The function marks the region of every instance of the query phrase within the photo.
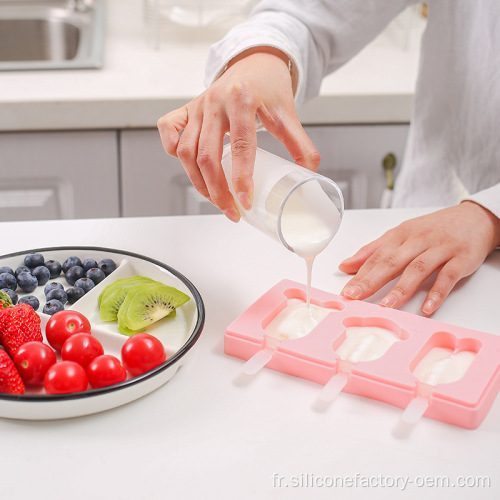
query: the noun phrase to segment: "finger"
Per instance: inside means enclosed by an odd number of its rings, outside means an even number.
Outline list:
[[[347,274],[356,274],[364,263],[372,256],[375,251],[379,248],[380,244],[378,239],[369,244],[364,246],[359,250],[352,256],[346,259],[339,264],[339,270]]]
[[[407,265],[396,284],[391,290],[380,302],[381,306],[393,308],[398,308],[409,300],[417,290],[420,285],[433,273],[438,269],[442,267],[446,260],[446,256],[439,252],[428,250],[414,259]]]
[[[211,201],[209,191],[197,163],[198,144],[202,121],[200,117],[192,116],[184,130],[177,145],[176,155],[179,159],[195,189],[205,197]]]
[[[414,247],[414,244],[393,245],[388,247],[394,250],[375,251],[361,266],[356,274],[346,285],[342,291],[341,294],[349,298],[358,299],[362,299],[370,296],[391,281],[404,272],[408,265],[418,256],[425,252],[425,248]]]
[[[251,208],[253,196],[253,173],[257,144],[256,128],[255,124],[256,108],[254,100],[243,91],[237,91],[233,93],[231,102],[228,105],[228,114],[230,126],[230,135],[232,159],[232,181],[234,190],[243,208],[248,211]]]
[[[158,120],[157,125],[162,143],[166,153],[177,158],[177,149],[179,141],[179,135],[182,130],[184,130],[188,122],[188,109],[186,105],[165,115]]]
[[[454,287],[465,275],[460,271],[461,267],[459,263],[459,259],[452,259],[448,262],[447,262],[439,272],[433,285],[427,295],[421,309],[422,313],[426,315],[432,315],[441,305]]]
[[[237,222],[240,217],[238,210],[232,195],[229,190],[228,185],[221,163],[224,136],[227,126],[225,121],[218,120],[210,113],[204,115],[204,122],[201,131],[198,145],[197,160],[197,164],[206,184],[212,203],[223,211],[224,214],[231,220]]]
[[[257,113],[266,129],[285,146],[296,164],[314,171],[318,170],[321,160],[320,154],[302,126],[298,118],[294,109],[284,118],[271,112],[266,108],[258,108]]]

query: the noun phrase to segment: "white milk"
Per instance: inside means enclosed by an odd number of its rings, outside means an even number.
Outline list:
[[[317,255],[326,248],[337,232],[341,222],[341,214],[337,208],[321,187],[317,181],[311,181],[303,184],[294,190],[285,203],[281,216],[281,232],[284,240],[296,254],[305,259],[307,271],[307,305],[310,304],[310,292],[313,262]]]
[[[362,361],[369,361],[377,359],[383,356],[394,343],[401,340],[399,336],[393,332],[383,328],[370,326],[347,327],[344,341],[341,344],[335,351],[341,359],[354,363]]]
[[[278,339],[290,339],[303,337],[312,331],[333,309],[323,307],[312,304],[306,305],[301,299],[288,299],[286,307],[275,317],[271,321],[265,328],[265,331],[268,336]]]
[[[264,233],[283,244],[287,248],[306,260],[307,269],[307,304],[310,304],[309,298],[313,263],[316,256],[325,249],[340,227],[344,203],[341,191],[332,180],[294,164],[257,147],[253,172],[254,194],[251,209],[247,211],[242,208],[235,193],[232,178],[232,154],[230,144],[226,144],[223,149],[221,163],[232,195],[243,219]]]
[[[416,366],[413,373],[420,382],[432,385],[454,382],[463,377],[474,360],[477,353],[470,351],[463,351],[455,353],[452,349],[436,347],[429,351]]]

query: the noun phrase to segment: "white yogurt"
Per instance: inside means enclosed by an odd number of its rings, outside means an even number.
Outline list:
[[[429,351],[416,366],[413,373],[420,382],[432,385],[454,382],[462,378],[465,374],[476,357],[476,353],[471,351],[463,351],[455,353],[452,349],[437,347]]]
[[[341,215],[339,211],[317,181],[311,181],[303,184],[293,191],[284,206],[281,218],[281,230],[283,238],[296,254],[305,259],[307,271],[307,306],[310,302],[310,291],[312,276],[312,268],[315,257],[326,248],[337,232],[341,222]]]
[[[347,327],[345,335],[345,339],[335,351],[341,359],[354,363],[362,361],[370,361],[382,357],[393,344],[401,339],[398,335],[391,331],[383,328],[371,326],[358,326],[354,327]]]
[[[288,299],[286,307],[272,319],[270,323],[265,327],[265,331],[268,336],[278,339],[291,339],[303,337],[312,331],[327,315],[332,309],[327,308],[311,304],[308,305],[303,301],[299,299]]]

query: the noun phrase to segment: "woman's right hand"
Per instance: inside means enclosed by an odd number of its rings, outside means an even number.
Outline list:
[[[264,127],[285,146],[296,163],[315,171],[320,164],[320,155],[300,124],[295,110],[291,76],[286,55],[273,47],[257,47],[248,50],[233,59],[224,74],[203,93],[184,106],[167,114],[158,120],[158,127],[164,149],[170,155],[179,158],[194,187],[233,221],[238,221],[240,216],[236,205],[230,192],[222,169],[221,162],[224,135],[229,132],[232,152],[233,175],[232,180],[235,191],[243,208],[247,210],[252,207],[253,183],[252,178],[257,140],[255,118],[259,117]]]

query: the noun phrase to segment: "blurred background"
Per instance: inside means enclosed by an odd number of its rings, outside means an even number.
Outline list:
[[[1,221],[219,213],[193,189],[178,160],[164,153],[155,124],[161,116],[183,105],[204,90],[204,66],[210,45],[248,15],[256,0],[0,0],[0,217]],[[325,78],[319,96],[298,110],[300,119],[322,155],[321,173],[334,179],[343,189],[347,209],[385,207],[404,154],[418,66],[419,42],[427,20],[424,3],[403,11],[370,45],[336,73]],[[259,146],[289,159],[286,150],[266,132],[259,132]]]

